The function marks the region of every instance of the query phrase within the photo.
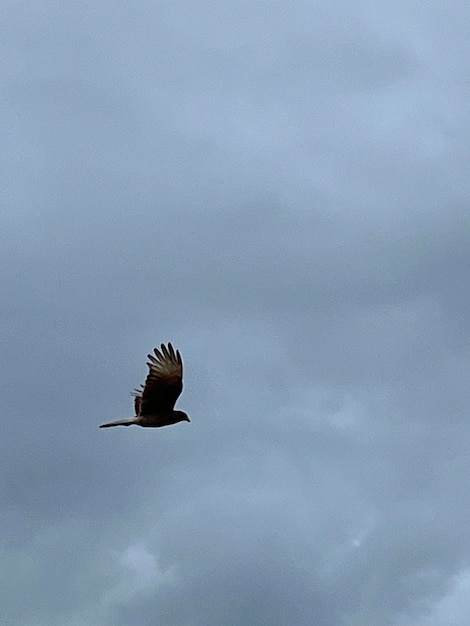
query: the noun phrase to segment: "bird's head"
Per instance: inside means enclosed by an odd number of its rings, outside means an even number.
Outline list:
[[[189,417],[185,412],[181,411],[176,411],[174,412],[178,418],[178,421],[185,421],[189,422],[191,421]]]

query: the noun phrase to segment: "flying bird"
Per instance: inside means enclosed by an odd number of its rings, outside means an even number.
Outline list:
[[[167,426],[183,421],[191,422],[188,416],[184,411],[174,410],[174,406],[183,388],[183,365],[181,356],[178,350],[175,351],[171,343],[166,346],[162,343],[160,350],[156,347],[153,354],[147,355],[149,371],[144,385],[132,392],[134,397],[135,417],[100,425],[100,428],[135,425],[152,428]]]

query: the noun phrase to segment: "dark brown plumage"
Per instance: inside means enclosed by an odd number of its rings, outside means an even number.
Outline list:
[[[142,387],[133,391],[134,399],[135,417],[128,419],[102,424],[99,428],[136,425],[144,427],[161,427],[177,423],[181,421],[191,421],[184,411],[175,411],[174,406],[183,388],[183,365],[181,356],[178,350],[175,351],[171,343],[166,346],[161,343],[161,349],[154,348],[154,355],[149,354],[147,364],[150,370]]]

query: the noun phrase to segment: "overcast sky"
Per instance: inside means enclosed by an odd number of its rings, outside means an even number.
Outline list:
[[[239,1],[79,2],[5,0],[0,30],[0,147],[1,406],[0,623],[18,626],[465,626],[470,623],[470,343],[470,5],[467,0],[449,2],[346,0]],[[99,431],[98,424],[132,415],[131,389],[145,380],[145,354],[165,340],[180,348],[185,362],[185,389],[177,404],[193,421],[158,430],[134,428]]]

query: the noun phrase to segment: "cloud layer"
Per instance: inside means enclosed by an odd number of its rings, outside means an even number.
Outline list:
[[[470,9],[463,1],[441,8],[420,3],[324,2],[206,4],[174,3],[111,4],[9,3],[2,28],[2,206],[1,219],[2,333],[2,579],[0,602],[3,621],[24,626],[87,626],[247,624],[347,626],[468,624],[469,499],[466,492],[468,421],[470,212],[468,94]],[[155,344],[171,340],[185,360],[185,390],[177,406],[190,414],[193,422],[153,432],[135,428],[99,432],[98,423],[129,416],[133,405],[127,393],[145,377],[144,357]]]

